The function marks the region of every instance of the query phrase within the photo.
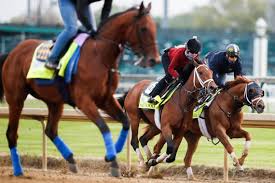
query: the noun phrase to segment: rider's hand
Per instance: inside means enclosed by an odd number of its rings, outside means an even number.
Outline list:
[[[98,33],[94,30],[92,29],[88,31],[88,33],[92,38],[96,38],[95,37],[97,34]]]

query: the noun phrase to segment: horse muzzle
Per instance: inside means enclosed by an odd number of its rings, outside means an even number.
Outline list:
[[[151,57],[143,57],[145,56],[141,57],[136,61],[134,65],[137,66],[143,67],[144,68],[148,67],[152,67],[159,63],[160,63],[159,57],[158,59]]]
[[[215,94],[218,88],[218,86],[214,83],[216,82],[210,82],[208,86],[207,87],[207,92],[211,94]]]
[[[252,103],[252,108],[256,110],[258,114],[259,113],[263,113],[265,108],[265,106],[264,102],[262,98],[257,98],[253,100]]]

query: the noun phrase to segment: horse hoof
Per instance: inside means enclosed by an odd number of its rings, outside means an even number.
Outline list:
[[[244,172],[244,170],[243,166],[239,166],[238,169],[238,171],[243,172]]]
[[[152,166],[158,165],[157,164],[157,163],[156,159],[150,159],[147,163],[147,165],[151,167]]]
[[[116,177],[120,177],[121,176],[120,169],[119,168],[111,167],[111,176]]]
[[[193,176],[195,175],[192,175],[188,177],[189,182],[190,181],[194,181],[199,180]]]
[[[74,173],[77,173],[78,171],[77,165],[75,164],[69,163],[69,170]]]

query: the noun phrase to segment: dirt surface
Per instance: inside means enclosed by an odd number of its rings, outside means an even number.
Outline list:
[[[120,178],[114,178],[109,176],[109,165],[100,159],[77,159],[79,170],[78,174],[75,174],[69,172],[65,161],[54,158],[48,158],[48,171],[41,171],[41,158],[37,157],[23,156],[21,158],[24,170],[24,176],[18,177],[14,177],[12,174],[12,169],[9,156],[0,156],[0,183],[55,183],[71,183],[78,182],[76,183],[106,182],[123,183],[138,182],[142,183],[183,182],[188,182],[185,168],[183,166],[167,165],[160,165],[155,172],[153,176],[150,176],[146,173],[140,173],[134,165],[130,171],[128,171],[125,164],[120,164],[122,177]],[[275,182],[275,170],[247,169],[244,172],[238,173],[233,170],[230,170],[229,177],[230,182]],[[191,182],[223,182],[223,168],[200,166],[195,166],[192,168],[197,180]]]

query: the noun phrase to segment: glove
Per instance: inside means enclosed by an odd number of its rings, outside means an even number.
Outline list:
[[[88,31],[88,33],[92,38],[96,38],[95,37],[97,34],[98,33],[94,30],[92,29]]]

